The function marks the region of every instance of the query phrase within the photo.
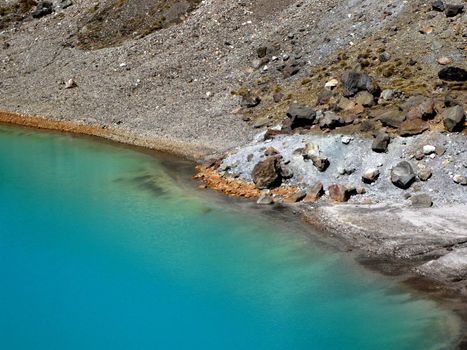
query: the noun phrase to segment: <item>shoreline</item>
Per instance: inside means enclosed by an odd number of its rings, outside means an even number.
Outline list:
[[[284,205],[280,204],[269,208],[262,207],[266,215],[272,215],[280,211],[282,215],[315,228],[318,236],[327,244],[355,258],[356,262],[368,269],[399,280],[401,284],[447,307],[460,317],[462,322],[461,326],[462,330],[457,348],[462,349],[467,348],[467,296],[443,281],[418,274],[413,270],[417,264],[416,260],[402,260],[396,256],[382,255],[364,249],[364,238],[357,236],[365,236],[364,232],[356,226],[350,228],[346,233],[340,233],[343,228],[342,223],[332,223],[328,220],[334,218],[326,209],[326,205],[313,205],[310,211],[310,205]],[[0,123],[45,130],[95,137],[99,139],[139,148],[143,150],[150,150],[174,156],[197,163],[216,151],[199,146],[185,144],[167,139],[151,139],[125,130],[69,121],[64,121],[0,111]],[[226,189],[222,183],[216,187],[214,183],[203,185],[197,187],[212,189],[230,197],[243,197],[247,199],[255,198],[255,193],[253,188],[247,188],[246,195],[236,194]],[[235,183],[236,192],[242,193],[241,186]],[[349,235],[355,235],[355,244],[349,239]],[[342,204],[339,209],[347,206]]]
[[[85,135],[108,140],[119,143],[143,148],[173,155],[185,159],[196,161],[209,154],[214,153],[214,150],[201,145],[185,143],[162,138],[156,139],[143,136],[143,135],[121,129],[112,128],[105,126],[88,124],[72,121],[25,115],[18,113],[0,110],[0,123],[45,130],[62,132],[80,135]]]

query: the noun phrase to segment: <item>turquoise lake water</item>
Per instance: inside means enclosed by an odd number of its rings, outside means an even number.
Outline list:
[[[347,256],[323,247],[298,229],[287,229],[271,218],[253,210],[247,213],[239,207],[180,182],[165,168],[166,160],[125,148],[71,136],[0,126],[0,349],[334,349],[423,350],[448,348],[458,331],[457,317],[437,304],[400,288],[397,283],[360,268]]]

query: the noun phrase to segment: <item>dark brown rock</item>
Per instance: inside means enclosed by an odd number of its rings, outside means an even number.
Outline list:
[[[318,200],[323,194],[324,196],[324,188],[322,183],[320,182],[317,183],[307,191],[307,195],[306,196],[303,200],[305,202],[314,202]]]
[[[427,130],[428,130],[428,124],[422,120],[420,119],[416,119],[412,120],[407,120],[402,123],[399,129],[400,135],[404,137],[409,136],[417,135],[422,133]]]
[[[320,172],[324,172],[328,168],[330,164],[329,160],[325,157],[322,157],[317,155],[313,155],[312,157],[311,155],[311,159],[313,163],[313,164]]]
[[[292,103],[289,107],[287,115],[291,120],[291,128],[292,130],[299,127],[310,127],[314,123],[316,116],[316,112],[308,106],[302,105],[296,103]]]
[[[255,165],[252,174],[252,179],[256,186],[260,189],[264,189],[276,187],[280,186],[282,179],[280,172],[279,160],[275,157],[269,157]]]
[[[331,200],[338,202],[345,202],[349,200],[351,192],[346,186],[338,184],[334,184],[329,186],[328,191],[328,195]]]
[[[404,114],[403,114],[398,110],[392,110],[384,113],[379,116],[379,119],[384,126],[389,126],[394,128],[398,128],[405,120],[406,118]]]

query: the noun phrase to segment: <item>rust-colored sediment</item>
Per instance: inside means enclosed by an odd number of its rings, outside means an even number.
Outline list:
[[[31,116],[4,111],[0,111],[0,123],[10,124],[40,129],[44,129],[77,134],[94,136],[110,140],[121,143],[147,148],[195,160],[213,151],[196,145],[160,138],[146,138],[124,130],[107,127],[100,125],[94,125],[70,121],[55,120],[37,116]]]
[[[212,168],[200,165],[196,167],[196,174],[193,178],[202,181],[200,188],[209,188],[218,192],[234,197],[240,197],[254,199],[259,197],[262,191],[256,187],[253,183],[243,181],[238,179],[222,177]],[[271,190],[271,195],[281,198],[286,198],[297,192],[297,188],[286,186],[284,187],[279,187]]]

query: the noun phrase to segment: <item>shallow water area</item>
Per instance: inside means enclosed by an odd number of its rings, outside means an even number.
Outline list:
[[[182,185],[165,166],[165,159],[130,149],[89,139],[12,127],[0,126],[0,298],[0,348],[5,349],[269,349],[449,349],[459,332],[458,319],[452,312],[399,286],[397,282],[366,271],[343,254],[323,247],[303,232],[281,225],[256,211],[246,212]]]

